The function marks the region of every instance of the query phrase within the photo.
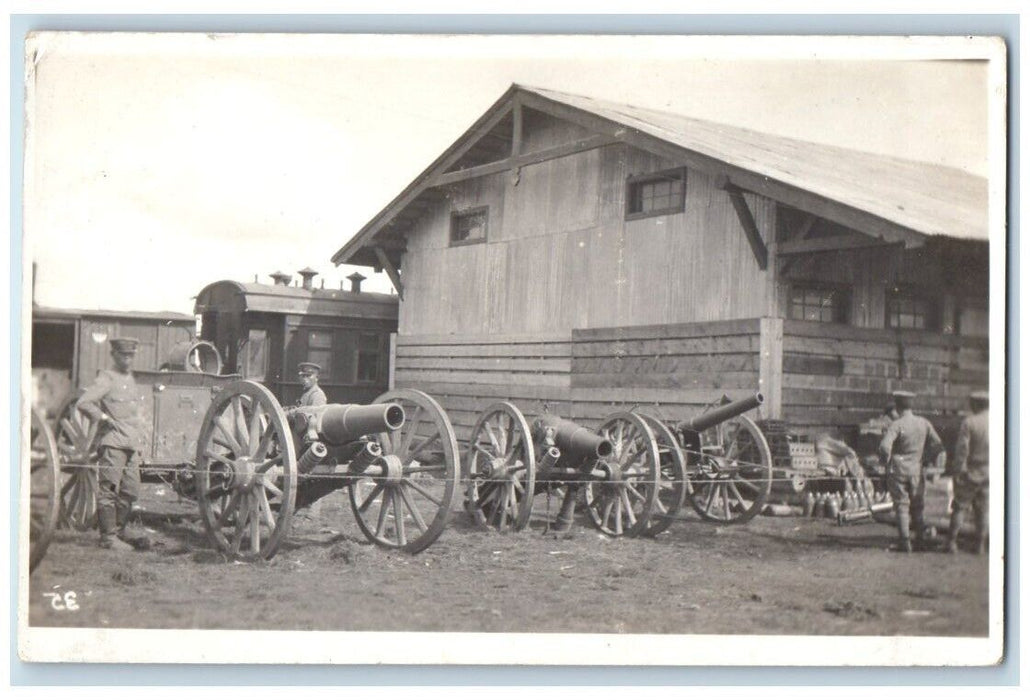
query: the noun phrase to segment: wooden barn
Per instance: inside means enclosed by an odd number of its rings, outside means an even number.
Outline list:
[[[206,286],[196,297],[195,312],[202,317],[201,338],[217,348],[225,363],[224,371],[262,382],[271,389],[284,405],[295,403],[303,391],[297,376],[297,364],[303,361],[314,361],[323,368],[320,383],[331,403],[368,403],[388,387],[390,337],[397,329],[398,299],[395,295],[372,293],[360,289],[362,277],[358,272],[351,276],[351,290],[315,288],[315,271],[307,268],[299,271],[300,283],[291,287],[292,276],[279,272],[272,274],[273,284],[219,281]]]
[[[419,387],[439,397],[459,427],[471,425],[477,412],[496,399],[512,399],[531,415],[547,406],[567,417],[590,423],[619,407],[657,404],[668,418],[688,417],[724,394],[735,399],[760,389],[766,398],[760,417],[785,420],[802,433],[836,425],[847,430],[882,410],[896,387],[919,392],[918,410],[946,425],[965,407],[968,392],[987,383],[988,226],[986,180],[957,170],[821,145],[624,105],[517,85],[512,87],[459,139],[334,255],[333,261],[385,269],[401,297],[394,361],[396,386]]]
[[[171,312],[147,312],[63,309],[37,306],[33,308],[32,318],[31,367],[34,404],[44,408],[50,417],[56,416],[64,402],[78,390],[90,384],[100,370],[113,367],[108,339],[121,336],[134,337],[140,341],[135,365],[138,370],[158,370],[175,348],[191,340],[196,323],[194,316]]]

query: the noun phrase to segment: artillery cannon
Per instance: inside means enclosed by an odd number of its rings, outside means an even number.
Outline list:
[[[656,501],[658,471],[658,451],[652,431],[641,417],[631,413],[615,413],[605,418],[595,433],[576,423],[548,414],[540,416],[530,425],[520,410],[512,403],[502,402],[490,406],[479,417],[472,431],[468,451],[466,508],[477,523],[501,529],[519,530],[528,525],[536,496],[545,492],[559,494],[561,502],[555,528],[562,529],[570,525],[578,495],[584,493],[587,513],[596,527],[606,534],[634,536],[646,530]]]
[[[265,386],[233,376],[215,376],[199,372],[135,372],[146,414],[153,419],[153,431],[142,456],[143,479],[171,479],[177,491],[198,501],[202,521],[217,549],[244,559],[272,558],[289,529],[294,512],[341,488],[347,488],[352,511],[364,536],[378,545],[416,553],[431,545],[443,531],[457,489],[458,448],[451,423],[441,406],[429,396],[416,390],[394,390],[381,395],[370,405],[334,405],[285,409]],[[61,521],[83,531],[95,525],[98,427],[71,402],[61,413],[55,451],[63,457],[64,484],[59,489]]]
[[[729,523],[747,522],[759,513],[767,500],[772,484],[772,457],[764,436],[756,424],[743,414],[762,404],[765,399],[760,393],[732,402],[725,397],[703,413],[691,419],[670,425],[644,411],[637,411],[655,432],[661,457],[658,505],[650,535],[668,527],[684,502],[689,501],[694,510],[705,520]]]

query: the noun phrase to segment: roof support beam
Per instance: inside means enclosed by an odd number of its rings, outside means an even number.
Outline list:
[[[399,272],[383,249],[378,246],[374,246],[374,252],[382,267],[387,274],[393,285],[397,291],[399,299],[403,302],[404,296],[403,287],[401,281]]]
[[[730,182],[728,178],[722,177],[717,182],[719,188],[727,192],[730,198],[759,267],[763,272],[768,266],[768,250],[755,222],[753,215],[741,189]]]
[[[437,187],[452,184],[463,181],[566,156],[616,143],[618,139],[600,135],[595,135],[561,145],[489,163],[439,175],[430,183],[430,187]]]
[[[903,245],[902,242],[894,243],[861,234],[844,234],[841,235],[783,242],[778,246],[778,254],[782,256],[794,256],[817,253],[859,249],[875,247],[881,247],[887,245]]]
[[[523,111],[521,103],[516,96],[514,101],[513,110],[513,126],[511,146],[511,156],[516,157],[521,154],[523,131]]]
[[[806,239],[812,234],[815,222],[819,219],[813,214],[809,213],[799,230],[797,235],[789,240],[802,240]],[[798,257],[789,257],[784,263],[779,273],[782,276],[787,274],[797,261]],[[777,255],[779,258],[779,248],[777,248]]]

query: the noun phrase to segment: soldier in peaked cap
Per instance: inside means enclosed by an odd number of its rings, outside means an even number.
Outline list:
[[[138,498],[140,481],[139,468],[140,457],[146,445],[147,426],[143,413],[143,402],[132,373],[138,342],[135,338],[114,338],[110,342],[114,368],[100,371],[93,384],[86,389],[78,401],[77,408],[93,419],[99,427],[99,463],[97,505],[101,547],[118,550],[145,549],[149,547],[149,541],[144,534],[128,532],[126,527],[133,502]]]
[[[915,528],[917,546],[923,546],[924,525],[923,518],[925,487],[923,470],[924,454],[928,451],[940,461],[945,457],[941,439],[929,421],[913,413],[912,407],[915,394],[907,391],[896,391],[892,394],[898,416],[888,427],[879,446],[879,455],[887,469],[887,484],[894,503],[899,537],[898,551],[911,552],[913,548],[910,533],[910,525]]]
[[[977,552],[984,555],[987,548],[988,526],[988,491],[989,487],[988,452],[988,392],[978,390],[970,395],[971,414],[963,419],[956,442],[954,460],[951,470],[954,482],[954,494],[948,540],[945,550],[952,554],[958,551],[957,538],[963,523],[965,511],[971,506],[976,518]]]
[[[315,406],[322,406],[326,405],[327,401],[325,393],[318,385],[320,372],[322,368],[318,364],[311,362],[301,362],[298,366],[298,376],[304,390],[297,404],[298,407]]]

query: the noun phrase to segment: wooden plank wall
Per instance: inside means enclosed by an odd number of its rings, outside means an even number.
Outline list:
[[[988,342],[986,338],[968,338],[932,333],[855,328],[841,325],[785,320],[783,324],[783,357],[782,392],[783,416],[795,429],[812,433],[834,426],[847,429],[876,415],[890,402],[890,393],[898,388],[917,392],[915,410],[940,426],[948,426],[958,420],[959,411],[966,410],[969,391],[986,388],[988,368]]]

